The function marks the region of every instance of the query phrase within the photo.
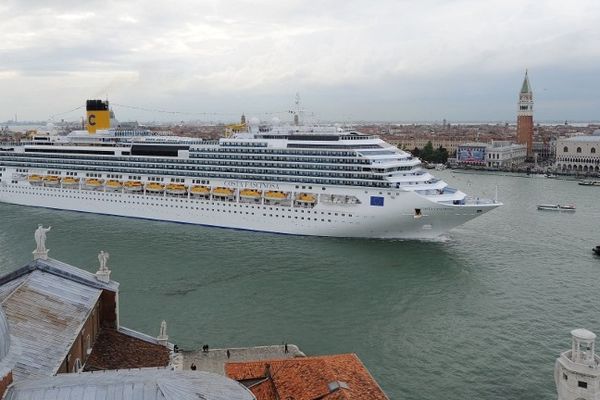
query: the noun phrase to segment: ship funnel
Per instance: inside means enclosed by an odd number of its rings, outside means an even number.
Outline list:
[[[88,133],[93,134],[98,130],[104,130],[110,128],[110,118],[109,105],[108,101],[98,100],[87,100],[86,104],[87,122],[87,129]]]

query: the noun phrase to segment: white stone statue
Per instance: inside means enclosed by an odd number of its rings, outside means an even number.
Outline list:
[[[45,246],[46,237],[46,233],[50,231],[52,227],[44,228],[43,228],[42,224],[39,224],[38,227],[35,232],[34,237],[37,245],[36,250],[37,253],[42,254],[47,252],[47,250]]]
[[[164,338],[168,337],[167,334],[167,324],[165,320],[164,320],[161,322],[159,334],[158,338]]]
[[[161,345],[166,346],[168,345],[167,324],[165,320],[163,320],[160,325],[160,329],[159,334],[157,338],[157,340]]]
[[[105,272],[108,271],[107,262],[110,256],[108,252],[101,251],[98,255],[98,258],[100,265],[99,271]]]

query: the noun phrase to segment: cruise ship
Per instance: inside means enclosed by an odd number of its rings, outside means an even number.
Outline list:
[[[205,140],[156,134],[147,130],[111,127],[111,112],[107,100],[87,100],[87,126],[63,136],[37,136],[13,145],[0,147],[0,201],[20,205],[248,230],[299,235],[395,239],[432,239],[499,206],[497,201],[470,197],[433,176],[422,167],[419,159],[374,136],[335,126],[315,126],[299,124],[297,114],[293,124],[241,123],[228,128],[229,134],[218,140]]]

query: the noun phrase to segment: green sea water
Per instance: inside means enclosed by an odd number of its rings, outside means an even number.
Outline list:
[[[161,319],[167,319],[170,339],[183,348],[192,349],[208,343],[212,348],[294,343],[309,355],[356,352],[391,399],[555,399],[553,369],[555,357],[570,346],[569,330],[582,326],[600,333],[599,291],[600,259],[592,255],[591,248],[600,243],[600,187],[579,187],[575,182],[511,176],[460,174],[445,170],[435,174],[470,194],[493,196],[497,185],[503,206],[452,231],[447,237],[435,242],[338,239],[288,236],[41,209],[0,204],[0,272],[9,272],[27,263],[35,246],[33,233],[38,223],[53,226],[46,243],[52,257],[95,272],[99,250],[109,251],[112,278],[120,282],[120,324],[157,336]],[[536,211],[536,203],[575,203],[578,211],[573,214]]]

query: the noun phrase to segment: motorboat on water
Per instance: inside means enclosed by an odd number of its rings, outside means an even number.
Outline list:
[[[572,212],[576,211],[576,209],[575,205],[569,205],[549,204],[541,204],[537,205],[537,210],[548,211],[561,211]]]
[[[584,181],[578,182],[579,185],[584,186],[600,186],[600,181],[590,180],[586,180],[588,181]]]

